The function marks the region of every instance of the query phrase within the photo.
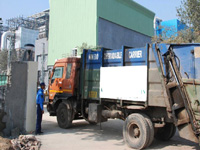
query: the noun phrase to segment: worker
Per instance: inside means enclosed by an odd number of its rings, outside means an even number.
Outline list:
[[[42,134],[43,132],[42,133],[41,128],[42,116],[44,112],[43,106],[44,98],[44,91],[43,91],[45,88],[45,84],[43,81],[40,85],[40,89],[38,90],[36,99],[37,109],[37,117],[36,126],[36,130],[35,134],[37,135],[38,134]]]

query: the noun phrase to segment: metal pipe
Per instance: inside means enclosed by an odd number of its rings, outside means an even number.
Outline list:
[[[44,69],[45,65],[45,43],[43,43],[43,47],[42,60],[42,68],[41,73],[42,71],[41,76],[41,81],[44,82],[44,73],[45,67]]]
[[[117,110],[103,110],[102,112],[102,116],[105,118],[114,118],[112,119],[116,118],[120,118],[120,117],[122,114],[122,112]]]
[[[10,37],[14,36],[14,33],[10,31],[6,31],[8,32],[4,32],[1,37],[1,43],[2,41],[1,45],[1,49],[2,51],[7,49],[7,38]]]
[[[13,38],[15,34],[13,32],[9,31],[6,31],[8,32],[4,32],[2,35],[1,40],[2,41],[1,48],[2,51],[7,50],[7,42],[8,38],[7,40],[8,37],[11,43],[12,41],[12,36]],[[11,49],[12,51],[11,45],[8,49],[8,53],[7,64],[7,75],[9,76],[11,72],[10,65],[10,61]],[[8,76],[8,80],[7,78],[8,81],[8,84],[10,84],[10,79]]]

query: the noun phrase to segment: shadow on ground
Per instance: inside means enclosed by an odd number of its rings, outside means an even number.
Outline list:
[[[118,146],[124,146],[126,150],[127,148],[123,140],[123,132],[122,134],[123,121],[117,119],[115,120],[110,120],[107,122],[100,124],[95,125],[91,125],[87,122],[84,120],[77,120],[73,121],[73,124],[71,128],[67,129],[60,129],[56,121],[55,117],[50,117],[46,114],[42,123],[42,126],[45,133],[45,135],[49,135],[58,134],[66,135],[66,138],[69,137],[68,135],[78,136],[79,140],[83,140],[88,142],[97,141],[107,142],[115,140],[115,145]],[[175,149],[173,148],[169,148],[172,146],[176,147],[178,149],[187,149],[188,146],[190,150],[191,149],[200,149],[200,147],[195,143],[186,140],[179,137],[178,132],[177,132],[175,136],[170,140],[166,142],[155,140],[154,141],[151,146],[146,149],[166,149],[164,150],[170,149]],[[47,119],[50,118],[52,119]]]
[[[63,134],[74,134],[78,136],[81,135],[88,135],[86,136],[80,140],[85,140],[89,141],[93,140],[98,141],[107,141],[115,139],[113,140],[123,141],[123,136],[122,131],[123,121],[119,120],[110,120],[108,122],[100,124],[94,125],[89,124],[89,123],[84,120],[81,120],[73,121],[73,124],[71,128],[67,129],[60,129],[56,122],[43,120],[43,129],[45,133],[45,135],[58,133]],[[117,145],[124,145],[124,142],[120,143]],[[118,124],[114,125],[116,122],[117,121],[117,123]]]

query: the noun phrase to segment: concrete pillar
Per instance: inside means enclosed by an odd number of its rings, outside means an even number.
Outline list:
[[[8,88],[6,95],[5,102],[5,110],[6,114],[4,117],[3,121],[6,122],[6,127],[3,132],[5,136],[10,136],[13,129],[17,129],[18,130],[20,134],[24,134],[33,132],[35,130],[36,118],[36,103],[37,81],[37,68],[38,66],[36,62],[15,62],[11,64],[11,84]]]

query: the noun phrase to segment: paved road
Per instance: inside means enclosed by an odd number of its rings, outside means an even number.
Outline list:
[[[38,135],[37,138],[41,140],[42,144],[41,150],[98,150],[132,150],[127,147],[123,140],[122,131],[123,121],[119,120],[109,120],[108,122],[102,123],[102,130],[99,125],[89,125],[85,120],[74,121],[72,128],[68,129],[63,129],[59,128],[56,121],[56,117],[50,117],[46,111],[43,117],[42,127],[45,134],[43,135]],[[162,142],[155,140],[151,146],[147,149],[154,150],[191,150],[200,149],[199,145],[192,142],[184,140],[178,136],[178,132],[170,141],[166,142]]]

